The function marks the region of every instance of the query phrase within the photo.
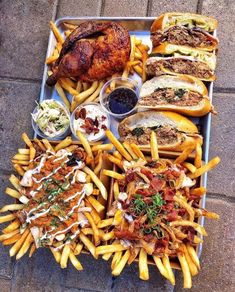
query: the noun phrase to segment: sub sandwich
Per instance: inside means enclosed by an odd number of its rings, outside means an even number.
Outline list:
[[[175,75],[184,74],[190,75],[198,78],[205,81],[215,81],[215,76],[214,72],[216,65],[216,55],[213,53],[187,47],[177,45],[167,44],[162,44],[153,49],[146,63],[146,71],[148,75],[153,76],[157,76],[165,74]]]
[[[172,13],[167,13],[163,14],[156,19],[153,23],[151,27],[151,32],[155,32],[157,30],[164,30],[169,28],[173,26],[183,26],[189,28],[199,28],[204,30],[208,32],[212,32],[216,29],[218,25],[218,21],[215,18],[202,15],[189,13],[171,12]]]
[[[217,25],[217,21],[213,18],[195,14],[191,14],[185,13],[186,14],[176,13],[172,14],[166,13],[155,20],[151,28],[151,39],[154,47],[155,47],[163,43],[166,44],[172,44],[195,48],[198,49],[208,51],[212,51],[216,49],[218,45],[218,39],[209,33],[215,29]]]
[[[148,149],[150,144],[150,136],[152,131],[156,132],[158,144],[159,149],[162,150],[183,151],[186,147],[190,145],[194,145],[197,141],[202,145],[202,137],[198,134],[198,130],[196,126],[193,122],[179,114],[173,112],[165,111],[153,111],[146,111],[137,113],[124,119],[119,125],[118,129],[121,141],[125,141],[129,143],[135,143],[141,146],[140,148],[143,150]]]
[[[205,115],[213,109],[208,96],[208,92],[206,87],[203,82],[196,78],[191,76],[185,75],[174,76],[170,75],[163,75],[161,76],[155,77],[150,80],[146,81],[142,86],[140,92],[140,96],[138,104],[138,108],[146,109],[165,110],[172,111],[187,115],[198,117]]]

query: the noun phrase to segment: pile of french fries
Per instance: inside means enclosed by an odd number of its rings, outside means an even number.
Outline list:
[[[154,255],[151,246],[146,242],[132,242],[132,245],[125,245],[115,237],[114,231],[115,227],[123,228],[127,226],[128,222],[125,218],[123,211],[120,209],[116,209],[115,213],[109,218],[102,221],[102,226],[106,226],[111,234],[113,231],[113,236],[108,244],[98,246],[96,249],[96,255],[102,255],[103,259],[107,260],[112,257],[111,269],[114,276],[119,276],[126,264],[130,265],[134,260],[138,259],[139,267],[139,277],[143,280],[149,280],[148,262],[153,262],[164,277],[170,281],[172,285],[175,285],[175,277],[172,268],[181,269],[183,273],[184,281],[184,288],[191,288],[192,284],[191,278],[197,274],[200,268],[199,260],[196,252],[196,248],[198,244],[203,242],[202,236],[208,236],[205,230],[198,222],[198,217],[203,216],[213,219],[217,219],[220,217],[215,213],[209,212],[199,207],[192,207],[192,201],[188,201],[187,197],[178,189],[178,193],[174,197],[175,203],[186,210],[187,215],[174,221],[171,221],[166,230],[174,240],[177,256],[172,258],[168,254],[168,252],[163,252],[162,256]],[[125,178],[125,166],[127,162],[131,162],[133,166],[139,167],[143,161],[160,161],[159,157],[156,134],[152,131],[150,144],[151,150],[151,157],[144,155],[136,144],[120,143],[109,129],[106,133],[107,137],[117,150],[114,154],[109,154],[108,158],[116,166],[114,170],[110,170],[102,169],[104,174],[114,179],[113,186],[113,198],[110,199],[114,204],[118,203],[119,191],[119,182]],[[201,155],[201,150],[196,143],[194,148],[190,147],[186,148],[174,161],[175,164],[182,165],[188,170],[187,176],[192,179],[197,179],[204,173],[215,167],[220,161],[219,157],[214,158],[206,164],[202,166]],[[183,242],[187,236],[182,228],[186,226],[191,226],[199,235],[195,235],[193,239],[193,244]],[[187,190],[198,200],[206,193],[206,188],[201,187],[194,188]],[[185,162],[193,150],[197,151],[194,159],[194,163]]]
[[[91,83],[79,81],[74,78],[60,78],[55,87],[61,99],[68,109],[72,112],[79,105],[85,102],[99,102],[99,95],[101,90],[103,86],[107,80],[95,81]],[[114,74],[111,78],[118,77],[122,77],[126,78],[130,75],[134,74],[135,72],[141,77],[143,82],[146,80],[145,63],[147,59],[147,55],[149,48],[148,46],[142,43],[142,40],[138,39],[134,36],[131,36],[131,47],[130,58],[126,65],[123,72],[119,74]],[[53,65],[58,58],[64,42],[64,38],[54,23],[51,20],[50,26],[56,40],[56,44],[51,56],[46,59],[46,63],[49,67],[53,66]],[[66,38],[77,26],[69,23],[68,23],[63,23],[65,29],[64,34]],[[52,73],[51,69],[48,70],[48,75],[51,75]],[[69,93],[72,97],[71,103],[68,95]]]
[[[80,232],[76,238],[68,243],[65,243],[62,249],[57,250],[56,246],[51,246],[50,249],[56,260],[62,268],[66,268],[69,259],[77,270],[83,270],[82,266],[77,257],[83,250],[87,250],[97,259],[96,247],[102,241],[108,240],[111,234],[105,234],[102,229],[100,223],[104,217],[105,206],[107,198],[107,178],[103,177],[103,182],[101,179],[101,170],[104,163],[104,150],[112,150],[113,144],[107,144],[103,145],[96,143],[91,146],[83,135],[79,133],[80,142],[87,154],[86,165],[82,170],[86,175],[86,182],[93,182],[93,193],[85,198],[85,206],[91,208],[91,212],[83,212],[89,223],[87,227],[81,228]],[[36,250],[36,246],[29,226],[22,229],[22,225],[16,215],[16,212],[25,208],[29,199],[25,194],[25,188],[21,185],[20,181],[27,170],[31,170],[33,161],[38,157],[37,151],[40,150],[40,154],[48,152],[56,154],[60,149],[65,149],[71,153],[77,149],[79,145],[74,143],[70,137],[65,138],[64,140],[56,144],[52,144],[46,139],[38,140],[36,137],[32,142],[24,132],[22,138],[27,147],[19,149],[17,154],[13,157],[12,162],[19,176],[12,174],[9,179],[13,187],[7,187],[6,194],[15,199],[16,203],[10,204],[5,206],[0,209],[0,213],[5,213],[0,218],[0,223],[11,222],[8,226],[3,229],[0,239],[3,245],[13,245],[10,250],[10,256],[16,256],[17,261],[19,259],[29,251],[30,258]]]

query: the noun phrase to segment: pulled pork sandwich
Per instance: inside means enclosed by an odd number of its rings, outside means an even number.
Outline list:
[[[208,92],[206,87],[203,82],[196,78],[191,76],[185,75],[174,76],[168,75],[164,75],[155,77],[150,80],[146,81],[142,86],[140,91],[140,95],[138,107],[144,109],[169,110],[183,114],[198,117],[202,116],[210,112],[213,108],[208,97]]]
[[[188,119],[176,113],[167,111],[155,111],[153,110],[151,111],[140,112],[126,118],[120,123],[118,129],[121,141],[125,141],[129,143],[134,143],[142,146],[141,150],[148,149],[150,141],[150,135],[152,131],[156,132],[158,145],[160,150],[164,150],[181,151],[187,146],[191,144],[195,144],[197,142],[202,143],[202,137],[198,134],[198,130],[196,126]]]

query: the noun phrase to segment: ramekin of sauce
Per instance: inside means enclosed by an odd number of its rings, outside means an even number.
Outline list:
[[[136,111],[136,107],[138,102],[139,94],[139,89],[137,81],[127,78],[118,77],[112,79],[105,83],[100,93],[100,103],[103,109],[109,114],[118,119],[121,119],[131,114]]]

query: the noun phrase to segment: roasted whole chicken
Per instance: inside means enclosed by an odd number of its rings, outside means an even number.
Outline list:
[[[52,69],[53,73],[47,80],[47,84],[50,86],[54,86],[58,79],[62,77],[73,77],[78,78],[83,81],[92,81],[104,79],[115,73],[122,71],[129,59],[130,51],[130,37],[128,31],[120,24],[113,22],[101,22],[87,21],[78,26],[66,39],[63,45],[60,55]]]

